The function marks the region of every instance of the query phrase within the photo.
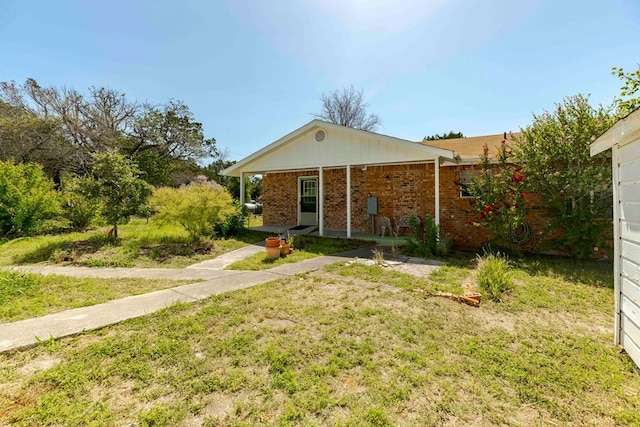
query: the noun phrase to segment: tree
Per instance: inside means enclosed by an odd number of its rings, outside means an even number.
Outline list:
[[[139,104],[126,98],[125,94],[113,89],[92,87],[84,94],[72,89],[40,86],[34,79],[27,79],[22,86],[12,82],[0,82],[0,114],[3,118],[0,128],[0,138],[7,134],[9,141],[30,141],[19,154],[25,152],[36,161],[41,162],[47,171],[54,170],[57,177],[62,170],[83,174],[89,170],[94,154],[112,150],[117,151],[138,164],[144,179],[155,185],[175,184],[173,175],[178,172],[192,173],[197,170],[197,161],[204,157],[218,157],[214,138],[205,138],[202,124],[196,121],[187,106],[179,101],[171,100],[161,105]],[[17,142],[11,147],[21,147]]]
[[[606,152],[596,157],[590,157],[590,143],[614,123],[616,117],[611,114],[611,108],[592,108],[582,94],[563,99],[553,112],[545,112],[541,115],[534,115],[534,122],[525,128],[512,146],[513,156],[512,161],[521,167],[527,190],[538,194],[547,213],[547,223],[544,231],[553,236],[550,241],[554,248],[561,249],[572,255],[582,258],[588,257],[602,245],[603,232],[612,225],[605,220],[611,219],[611,164]]]
[[[500,246],[507,246],[518,241],[517,236],[523,241],[528,239],[528,228],[523,224],[527,210],[525,203],[525,178],[519,166],[515,165],[511,153],[509,143],[504,139],[497,154],[497,164],[491,161],[488,148],[485,144],[481,160],[481,169],[477,177],[473,179],[469,189],[474,198],[474,206],[480,217],[480,221],[471,224],[484,227],[492,237],[494,242]]]
[[[152,186],[139,177],[140,172],[136,164],[115,151],[109,151],[96,155],[89,174],[85,176],[83,183],[87,196],[100,202],[102,207],[101,214],[109,224],[113,225],[113,237],[118,237],[118,225],[128,222],[131,216],[136,214],[146,202],[152,192]]]
[[[60,130],[60,120],[53,118],[44,118],[10,105],[0,100],[0,142],[0,160],[6,161],[11,160],[21,163],[37,163],[41,164],[45,172],[59,184],[59,172],[68,166],[68,159],[71,153],[71,148],[64,143]]]
[[[43,221],[55,217],[59,212],[59,205],[57,195],[53,188],[53,182],[45,176],[40,165],[32,163],[17,163],[0,161],[0,235],[12,237],[23,235],[31,235],[37,232]]]
[[[640,96],[636,96],[640,90],[640,69],[633,72],[624,72],[623,68],[613,67],[612,70],[612,74],[618,77],[623,82],[623,86],[621,88],[621,97],[616,100],[618,107],[620,116],[623,117],[627,115],[640,105]]]
[[[337,90],[327,93],[323,93],[321,97],[322,107],[322,111],[314,116],[321,119],[337,124],[367,131],[374,132],[382,122],[378,115],[372,113],[368,114],[366,109],[370,106],[365,102],[362,90],[356,91],[352,86],[342,89],[342,91]]]
[[[145,106],[143,115],[136,119],[130,137],[123,145],[123,152],[140,165],[145,180],[156,185],[166,185],[170,183],[171,173],[177,170],[187,169],[196,164],[197,160],[204,157],[218,157],[220,153],[216,150],[216,142],[214,138],[205,138],[202,124],[195,121],[192,113],[183,102],[172,100],[161,106]]]
[[[464,138],[464,136],[462,132],[455,132],[451,130],[449,133],[446,133],[442,135],[437,134],[430,136],[425,136],[422,141],[432,141],[444,139],[451,139]]]

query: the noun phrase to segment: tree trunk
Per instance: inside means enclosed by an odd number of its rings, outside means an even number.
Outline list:
[[[117,223],[115,223],[113,229],[113,237],[117,239],[118,238],[118,234]]]

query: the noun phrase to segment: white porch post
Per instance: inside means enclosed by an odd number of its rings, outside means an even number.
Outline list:
[[[324,223],[323,219],[324,215],[324,186],[323,169],[321,165],[319,168],[318,190],[318,194],[319,200],[318,199],[319,214],[318,218],[319,236],[322,237],[324,229]]]
[[[347,209],[347,238],[351,238],[351,165],[346,165],[346,187]]]
[[[244,181],[245,177],[244,172],[240,172],[240,205],[243,206],[244,206],[245,202],[245,188]]]
[[[434,164],[435,189],[435,204],[434,221],[437,226],[440,222],[440,193],[439,189],[440,185],[440,181],[439,177],[440,167],[439,157],[436,157]]]

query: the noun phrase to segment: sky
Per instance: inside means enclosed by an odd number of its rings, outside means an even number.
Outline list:
[[[99,1],[0,0],[0,80],[21,83],[32,77],[42,86],[68,87],[84,92],[91,87],[106,87],[126,93],[127,99],[160,104],[172,99],[184,101],[203,128],[207,138],[214,137],[231,160],[240,160],[310,121],[320,112],[322,94],[350,86],[363,91],[369,110],[383,120],[377,132],[418,142],[425,136],[452,130],[475,136],[515,131],[532,123],[532,116],[554,108],[565,97],[580,93],[590,96],[591,103],[609,105],[620,90],[621,82],[610,73],[614,65],[633,72],[640,67],[640,0],[209,0],[119,0]]]

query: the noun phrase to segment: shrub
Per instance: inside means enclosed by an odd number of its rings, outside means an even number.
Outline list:
[[[193,184],[176,189],[165,187],[156,190],[151,199],[151,204],[157,212],[155,216],[158,220],[180,224],[189,234],[192,240],[196,241],[205,236],[212,235],[216,227],[225,222],[237,212],[230,194],[225,190],[206,184]]]
[[[244,219],[248,213],[247,207],[240,206],[239,202],[235,202],[235,213],[228,217],[224,220],[214,225],[214,233],[216,237],[222,237],[226,238],[241,235],[245,230]]]
[[[68,220],[71,227],[77,230],[84,230],[93,223],[93,221],[99,216],[101,206],[99,202],[87,196],[86,192],[81,180],[74,176],[70,176],[64,179],[64,188],[61,194],[61,201],[63,213],[63,217]]]
[[[55,217],[60,211],[58,196],[53,187],[53,182],[45,176],[40,165],[27,163],[21,164],[0,161],[0,235],[9,236],[31,235],[39,231],[45,220]]]
[[[506,257],[499,253],[494,254],[489,253],[482,256],[478,256],[478,269],[477,278],[479,289],[494,301],[501,302],[505,293],[512,288],[512,277],[510,269],[510,263]]]
[[[416,216],[411,217],[409,222],[413,235],[408,240],[405,249],[408,255],[415,255],[423,257],[430,257],[439,254],[441,250],[440,250],[438,242],[438,227],[433,219],[427,214],[425,214],[424,223],[424,229]]]

